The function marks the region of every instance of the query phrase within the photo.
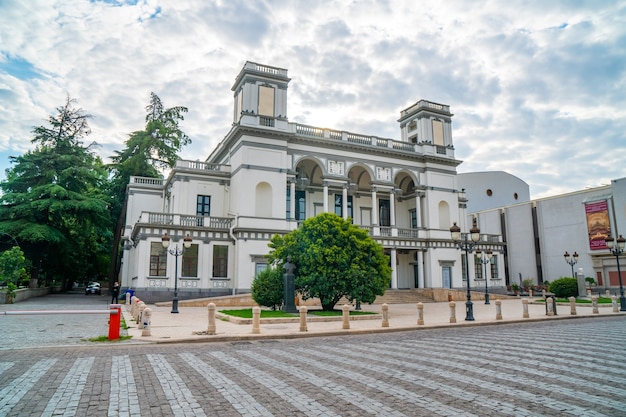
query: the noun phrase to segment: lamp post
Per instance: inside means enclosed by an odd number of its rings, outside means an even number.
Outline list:
[[[564,256],[565,261],[571,266],[572,272],[572,278],[576,278],[575,274],[574,273],[574,266],[578,261],[579,256],[576,251],[570,257],[570,254],[566,251],[563,256]]]
[[[484,267],[485,290],[485,304],[490,305],[490,299],[488,291],[487,263],[488,265],[491,261],[493,254],[492,250],[487,250],[484,254],[479,250],[477,250],[476,253],[477,256]]]
[[[620,235],[615,241],[610,234],[605,238],[605,242],[610,251],[616,258],[620,291],[620,311],[626,311],[626,301],[622,284],[621,274],[619,261],[619,257],[624,251],[626,240]]]
[[[460,250],[465,251],[465,268],[467,275],[467,291],[466,314],[465,321],[474,321],[473,310],[473,304],[471,300],[469,266],[468,262],[469,252],[475,247],[476,243],[480,238],[480,230],[476,225],[476,217],[473,221],[473,226],[470,230],[470,234],[471,240],[468,240],[468,234],[463,235],[465,240],[461,241],[461,231],[459,226],[457,226],[456,221],[450,229],[452,239]]]
[[[178,257],[182,255],[185,249],[191,248],[192,239],[188,233],[183,240],[183,248],[179,248],[177,243],[174,249],[169,249],[171,239],[166,232],[161,238],[163,247],[172,255],[175,256],[175,283],[174,294],[172,302],[172,308],[171,313],[179,313],[178,308],[178,288],[177,284],[178,276]]]

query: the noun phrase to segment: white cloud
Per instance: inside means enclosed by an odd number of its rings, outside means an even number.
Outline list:
[[[194,142],[181,155],[192,160],[207,155],[229,129],[232,121],[232,82],[246,60],[290,69],[289,116],[291,121],[398,139],[398,112],[421,98],[450,105],[454,114],[453,129],[457,158],[464,160],[459,171],[505,170],[529,182],[534,198],[574,190],[625,176],[626,126],[626,2],[578,2],[408,1],[239,1],[87,1],[5,0],[0,8],[0,167],[9,166],[4,155],[18,155],[30,148],[32,126],[42,123],[69,94],[93,117],[91,139],[101,143],[103,158],[122,146],[129,133],[144,127],[144,110],[151,91],[160,96],[166,106],[183,105],[190,109],[182,126]],[[31,77],[7,65],[18,60],[30,65]]]

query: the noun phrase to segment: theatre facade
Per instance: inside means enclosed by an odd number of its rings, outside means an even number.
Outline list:
[[[286,69],[246,62],[233,83],[233,125],[206,160],[179,160],[165,179],[132,177],[127,189],[127,207],[123,241],[121,284],[140,292],[147,301],[169,300],[176,286],[181,299],[249,292],[254,276],[267,266],[268,241],[276,234],[282,235],[296,229],[303,220],[324,212],[333,212],[364,229],[386,250],[392,270],[391,289],[431,288],[465,288],[468,271],[472,286],[480,287],[487,275],[493,288],[505,286],[503,256],[504,248],[500,234],[483,234],[477,246],[494,254],[487,268],[470,257],[466,271],[464,256],[451,239],[450,227],[456,222],[465,234],[469,229],[465,194],[457,184],[457,161],[452,135],[452,114],[448,105],[421,100],[400,112],[398,139],[386,138],[289,122],[287,101],[290,78]],[[171,243],[167,251],[161,243],[166,233]]]

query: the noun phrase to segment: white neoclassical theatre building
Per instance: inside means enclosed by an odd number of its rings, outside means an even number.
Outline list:
[[[133,177],[127,189],[127,206],[121,275],[122,286],[134,288],[146,301],[169,300],[176,284],[181,299],[249,292],[255,274],[266,266],[267,244],[273,235],[290,233],[305,219],[323,212],[333,212],[368,230],[371,236],[384,247],[392,267],[392,288],[466,288],[464,256],[451,241],[450,228],[455,221],[464,233],[468,231],[465,194],[458,188],[456,167],[462,162],[455,158],[449,106],[421,100],[400,112],[398,140],[316,127],[289,122],[287,104],[289,77],[286,69],[246,62],[233,84],[234,104],[232,128],[204,162],[179,160],[166,179]],[[495,252],[487,273],[492,287],[504,286],[501,237],[497,235],[483,235],[479,246]],[[480,285],[484,268],[470,256],[469,267],[472,287]],[[183,240],[188,234],[192,245],[177,257],[163,249],[162,236],[167,233],[171,239],[170,251],[183,250]]]

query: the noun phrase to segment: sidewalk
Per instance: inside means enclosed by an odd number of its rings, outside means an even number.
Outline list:
[[[417,304],[388,304],[389,327],[382,327],[381,304],[362,305],[362,310],[379,313],[372,318],[361,316],[350,317],[350,329],[342,329],[342,316],[329,318],[325,321],[307,321],[307,332],[301,332],[298,316],[288,323],[281,319],[261,319],[260,334],[252,334],[252,324],[239,324],[216,318],[216,335],[207,335],[208,319],[208,307],[179,307],[179,314],[172,314],[169,306],[146,305],[152,310],[152,317],[149,336],[142,336],[143,330],[139,328],[130,312],[130,305],[122,305],[122,312],[128,328],[127,335],[132,336],[131,343],[223,342],[227,341],[310,337],[415,330],[448,327],[487,325],[522,322],[571,319],[583,317],[616,316],[626,316],[626,312],[613,312],[613,305],[599,305],[598,313],[593,313],[592,304],[576,305],[576,315],[571,315],[570,304],[557,304],[557,316],[547,316],[545,303],[533,303],[531,298],[528,305],[529,318],[523,318],[523,304],[521,299],[501,300],[502,320],[496,320],[496,301],[486,306],[482,300],[473,303],[474,321],[465,321],[465,302],[456,302],[456,323],[450,323],[451,310],[448,302],[423,304],[424,325],[417,325],[418,313]],[[217,307],[218,316],[220,310],[231,307]]]

